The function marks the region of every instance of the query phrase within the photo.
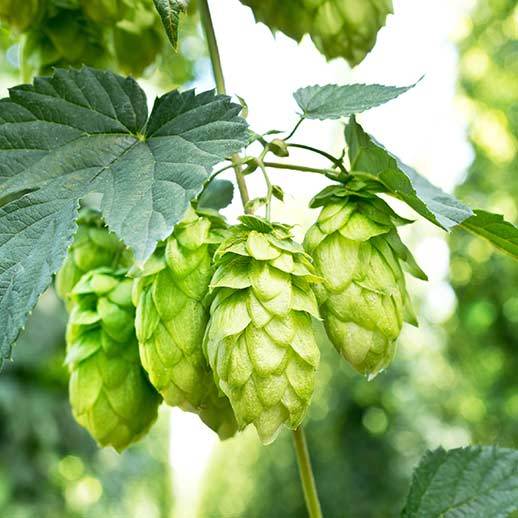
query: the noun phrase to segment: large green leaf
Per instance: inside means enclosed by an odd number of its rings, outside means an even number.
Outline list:
[[[415,86],[415,84],[404,87],[386,86],[375,84],[350,84],[348,85],[337,85],[311,86],[299,89],[295,92],[294,97],[302,111],[305,118],[323,120],[340,118],[363,112],[374,107],[381,105],[399,96]]]
[[[346,128],[346,137],[349,148],[349,156],[352,173],[360,177],[362,176],[379,182],[387,192],[402,200],[424,217],[442,228],[449,230],[473,216],[472,210],[454,197],[431,184],[430,182],[389,152],[372,137],[365,132],[352,116]]]
[[[406,518],[435,518],[478,517],[505,518],[512,512],[518,509],[518,450],[493,447],[469,447],[447,451],[440,449],[427,453],[415,472],[405,508],[401,515]]]
[[[485,238],[500,250],[512,256],[513,258],[518,259],[518,228],[503,219],[501,215],[491,213],[481,210],[475,210],[475,215],[462,222],[461,227],[475,234]]]
[[[37,299],[61,264],[75,229],[75,219],[79,199],[91,192],[102,193],[102,210],[107,224],[134,250],[137,260],[142,261],[151,255],[157,242],[168,236],[185,211],[191,199],[199,193],[213,165],[240,149],[247,142],[247,125],[238,115],[241,108],[227,97],[208,92],[197,95],[192,91],[181,93],[174,91],[158,99],[148,120],[146,97],[135,81],[106,72],[85,68],[80,70],[57,70],[53,77],[36,79],[33,86],[21,86],[10,90],[10,98],[0,100],[0,196],[6,203],[0,209],[0,350],[5,357]]]
[[[156,9],[160,16],[167,35],[174,49],[176,49],[178,44],[178,40],[180,17],[181,14],[186,11],[186,5],[184,0],[153,0]]]

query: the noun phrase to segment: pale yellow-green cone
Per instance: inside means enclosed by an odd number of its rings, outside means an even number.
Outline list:
[[[319,352],[312,329],[312,316],[319,318],[318,307],[311,285],[319,279],[315,276],[310,259],[300,246],[292,240],[289,228],[281,225],[273,225],[257,217],[243,215],[241,224],[233,228],[231,237],[224,241],[217,252],[216,271],[211,283],[214,298],[211,308],[211,316],[205,337],[204,348],[218,386],[229,398],[241,429],[252,423],[256,428],[262,441],[267,444],[273,441],[284,424],[293,430],[300,425],[306,413],[314,390],[315,374],[319,361]]]
[[[237,428],[227,399],[223,396],[218,397],[212,374],[203,354],[202,343],[209,315],[207,295],[213,270],[212,260],[215,246],[220,243],[226,231],[226,225],[223,219],[212,211],[196,211],[190,208],[181,222],[177,224],[172,234],[147,263],[134,285],[133,300],[137,307],[136,326],[142,363],[153,384],[163,397],[167,404],[198,413],[205,423],[225,438],[234,433]]]
[[[387,15],[393,12],[392,0],[282,0],[241,0],[242,3],[251,7],[257,20],[263,22],[273,30],[279,30],[298,41],[306,34],[310,35],[314,43],[328,59],[343,57],[353,66],[361,62],[374,46],[378,32],[385,23]]]
[[[72,294],[72,309],[67,330],[67,363],[70,370],[70,382],[69,386],[71,406],[76,420],[85,427],[101,446],[111,446],[121,451],[145,435],[156,419],[161,398],[149,382],[140,362],[137,341],[134,328],[134,309],[131,299],[132,280],[125,277],[124,273],[107,268],[102,268],[86,273],[76,285]]]
[[[355,369],[366,376],[373,377],[389,365],[395,355],[395,344],[405,319],[415,324],[415,318],[406,289],[404,276],[399,260],[406,260],[420,278],[424,275],[399,239],[394,222],[398,218],[381,199],[373,197],[346,196],[341,198],[332,198],[326,202],[315,225],[307,232],[304,247],[313,258],[317,271],[325,281],[316,288],[320,309],[328,335],[338,351]]]
[[[105,225],[99,212],[91,209],[82,210],[78,219],[78,229],[63,265],[56,276],[55,284],[56,290],[61,299],[67,302],[74,287],[84,274],[94,269],[102,267],[121,268],[128,268],[132,263],[133,257],[130,251]]]

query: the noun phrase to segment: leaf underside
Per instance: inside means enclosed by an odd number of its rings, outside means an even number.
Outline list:
[[[152,254],[157,242],[168,236],[185,211],[191,199],[198,195],[213,166],[245,145],[247,138],[247,124],[238,114],[241,108],[227,97],[215,95],[212,91],[196,95],[193,91],[169,93],[157,99],[149,118],[145,94],[134,80],[105,71],[84,68],[80,70],[57,70],[52,78],[37,78],[32,85],[19,86],[10,91],[10,98],[0,100],[0,350],[2,357],[8,357],[11,345],[18,335],[35,303],[61,265],[76,228],[75,223],[79,199],[92,192],[102,194],[102,212],[109,227],[133,250],[138,261],[143,261]]]
[[[469,516],[499,518],[505,518],[512,512],[518,509],[518,451],[504,448],[477,446],[446,451],[441,448],[425,455],[415,472],[405,508],[402,513],[403,518],[434,518],[438,517],[453,518]]]
[[[309,119],[328,120],[337,119],[359,113],[381,105],[401,95],[414,87],[417,83],[404,87],[385,86],[376,84],[359,84],[339,85],[309,86],[295,91],[294,98],[301,109],[304,117]]]
[[[174,49],[177,49],[178,45],[180,15],[185,12],[186,6],[183,0],[153,0],[156,9],[160,16],[167,35]]]

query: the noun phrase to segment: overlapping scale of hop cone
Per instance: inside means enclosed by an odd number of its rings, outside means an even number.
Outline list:
[[[85,427],[101,446],[111,446],[119,452],[145,435],[156,419],[161,398],[149,382],[145,372],[140,363],[138,347],[134,326],[134,308],[131,300],[132,280],[126,278],[124,274],[108,268],[102,268],[86,273],[76,285],[72,294],[72,309],[67,330],[67,362],[70,372],[69,390],[71,406],[76,420]]]
[[[369,195],[343,195],[342,197],[332,196],[327,199],[315,225],[308,231],[304,245],[313,258],[317,271],[325,280],[316,290],[324,323],[329,337],[340,354],[359,372],[370,377],[375,376],[389,365],[395,353],[395,343],[400,333],[404,319],[416,325],[415,318],[405,284],[405,279],[400,263],[405,260],[411,272],[421,278],[426,278],[398,236],[395,225],[409,222],[397,216],[383,200]]]
[[[151,381],[169,405],[197,412],[205,423],[221,435],[222,439],[233,435],[237,428],[229,402],[223,395],[219,395],[202,349],[203,339],[209,316],[207,295],[213,270],[212,262],[214,250],[227,230],[224,220],[214,211],[196,211],[190,208],[181,222],[177,224],[172,234],[147,263],[134,285],[133,300],[137,307],[136,326],[142,363],[149,375]]]
[[[232,229],[232,235],[218,248],[216,264],[217,269],[211,282],[214,298],[211,307],[211,316],[205,337],[204,347],[218,385],[230,400],[240,427],[253,423],[264,443],[272,442],[283,424],[294,430],[300,425],[308,407],[314,388],[315,373],[319,362],[319,352],[312,329],[312,316],[318,317],[318,306],[311,285],[317,281],[311,261],[300,245],[293,241],[288,227],[271,223],[253,216],[243,216],[240,224]]]
[[[74,287],[84,274],[94,269],[102,267],[121,268],[127,268],[132,264],[133,258],[131,253],[114,233],[110,232],[104,224],[100,213],[90,209],[81,211],[78,221],[78,229],[63,266],[57,274],[55,284],[57,293],[63,300],[67,301]]]
[[[376,41],[377,32],[384,25],[387,15],[393,12],[392,0],[284,0],[280,2],[276,0],[240,0],[246,5],[252,7],[257,20],[265,23],[274,30],[279,30],[298,41],[306,34],[309,34],[320,51],[329,59],[337,57],[345,57],[352,66],[362,61],[367,53],[372,49]]]

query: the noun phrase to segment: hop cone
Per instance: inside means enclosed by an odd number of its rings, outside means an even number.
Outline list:
[[[67,362],[71,374],[69,387],[72,410],[77,421],[103,446],[111,446],[120,451],[145,435],[156,419],[161,398],[149,383],[139,360],[138,346],[134,328],[134,310],[131,300],[132,281],[120,273],[108,268],[101,268],[85,274],[73,290],[72,299],[73,306],[67,330]]]
[[[101,24],[111,24],[120,20],[123,15],[123,2],[120,0],[81,0],[81,6],[86,16],[95,22]]]
[[[221,235],[227,230],[223,219],[211,212],[198,212],[190,208],[183,220],[175,227],[174,232],[146,265],[142,276],[135,282],[133,297],[137,308],[136,327],[142,362],[153,384],[170,406],[177,406],[199,413],[200,417],[224,439],[236,432],[236,424],[227,399],[218,395],[211,373],[203,354],[202,343],[209,315],[207,299],[209,284],[213,272],[212,259],[214,246],[221,241]]]
[[[345,57],[352,66],[359,64],[375,44],[377,33],[384,24],[387,15],[392,12],[392,0],[284,0],[280,2],[276,0],[240,0],[246,5],[252,7],[257,20],[265,23],[273,30],[280,30],[298,41],[308,32],[315,44],[329,59],[337,57]]]
[[[405,259],[418,277],[423,278],[424,274],[416,265],[409,252],[399,238],[394,224],[406,222],[400,218],[379,198],[346,196],[342,198],[328,199],[316,223],[307,233],[304,245],[313,258],[318,272],[325,280],[317,289],[321,313],[329,337],[338,351],[360,373],[373,377],[390,364],[395,352],[395,343],[405,319],[415,325],[415,319],[407,292],[400,261]]]
[[[78,229],[65,261],[56,278],[56,289],[60,297],[66,301],[77,283],[86,272],[101,267],[126,268],[132,264],[132,254],[119,240],[116,235],[110,232],[104,224],[100,215],[97,211],[83,209],[78,220]]]
[[[205,337],[204,347],[219,388],[229,397],[240,428],[253,422],[264,444],[273,441],[282,424],[294,429],[299,426],[307,410],[314,388],[315,373],[319,360],[319,351],[313,334],[311,316],[318,317],[317,302],[310,285],[317,280],[310,260],[301,247],[292,241],[289,229],[281,225],[272,225],[264,220],[250,216],[243,216],[241,225],[234,228],[231,236],[221,246],[217,253],[216,270],[211,283],[215,297],[211,306],[211,317]]]

